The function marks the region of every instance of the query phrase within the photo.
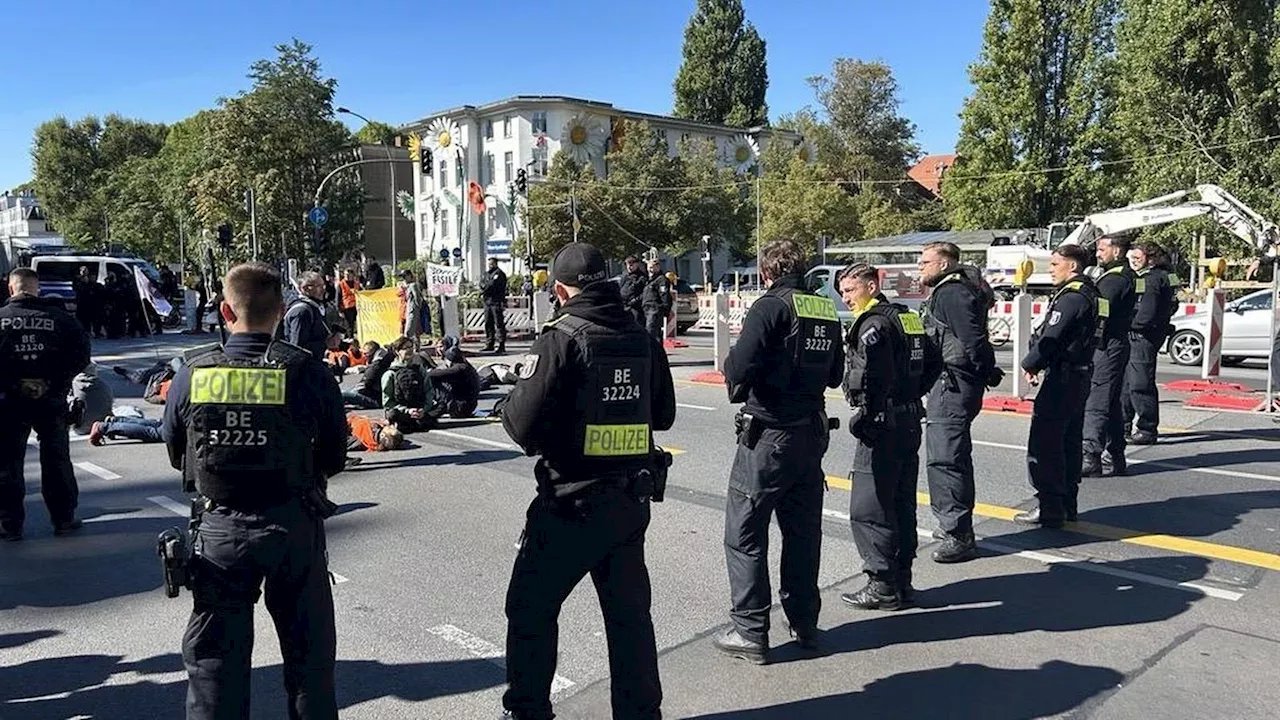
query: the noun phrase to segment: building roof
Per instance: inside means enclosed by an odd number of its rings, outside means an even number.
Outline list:
[[[936,154],[925,156],[908,170],[908,176],[935,196],[939,195],[941,179],[945,171],[953,165],[956,159],[956,154]]]
[[[981,230],[965,230],[916,232],[864,240],[847,245],[827,247],[827,253],[832,254],[918,252],[927,244],[933,242],[950,242],[956,245],[963,251],[984,250],[992,246],[997,238],[1009,238],[1011,242],[1019,233],[1029,233],[1041,241],[1047,239],[1047,229],[983,229]]]
[[[745,128],[707,123],[664,115],[615,108],[611,103],[557,95],[519,95],[481,105],[464,105],[433,112],[418,120],[403,125],[399,129],[403,131],[413,131],[425,128],[435,118],[446,116],[453,117],[467,115],[476,117],[498,113],[507,110],[522,109],[531,107],[573,105],[585,106],[604,115],[620,115],[632,120],[659,121],[665,125],[692,130],[723,132],[727,130],[746,133],[780,134],[798,140],[801,135],[793,131],[762,127]]]

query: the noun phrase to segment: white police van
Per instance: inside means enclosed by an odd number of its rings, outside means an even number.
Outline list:
[[[139,267],[155,286],[159,288],[160,280],[158,270],[146,260],[134,257],[91,255],[47,255],[32,257],[30,267],[39,275],[40,293],[42,297],[56,297],[62,299],[69,310],[75,310],[74,282],[79,276],[81,268],[89,268],[90,279],[105,285],[109,278],[117,277],[132,286],[134,282],[133,267]]]

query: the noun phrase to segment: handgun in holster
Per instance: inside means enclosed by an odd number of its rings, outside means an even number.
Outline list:
[[[738,442],[749,450],[754,450],[764,430],[763,423],[752,414],[740,411],[735,416],[735,420]]]
[[[192,503],[187,535],[176,527],[171,527],[160,533],[157,539],[157,552],[161,562],[165,593],[168,598],[177,598],[182,588],[191,588],[191,576],[189,570],[195,535],[200,523],[202,515],[207,506],[204,497],[195,497]]]
[[[304,505],[313,515],[322,520],[327,519],[337,513],[339,506],[328,498],[324,490],[317,484],[312,483],[302,495],[302,501]]]

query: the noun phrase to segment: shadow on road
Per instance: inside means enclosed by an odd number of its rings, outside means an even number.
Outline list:
[[[39,640],[57,636],[63,633],[59,630],[40,630],[38,631],[20,632],[16,633],[0,634],[0,649],[9,649],[19,647]]]
[[[124,673],[151,675],[184,672],[180,654],[173,653],[128,663],[119,655],[86,655],[36,660],[4,668],[5,683],[0,689],[0,716],[9,717],[8,712],[22,710],[22,717],[47,718],[92,717],[96,720],[127,720],[182,717],[187,683],[185,678],[163,682],[147,680],[125,684],[102,685],[113,676]],[[380,698],[393,697],[413,703],[500,686],[506,681],[502,668],[481,659],[451,661],[391,664],[367,660],[338,661],[335,675],[340,709]],[[252,675],[252,718],[283,718],[285,701],[281,665],[254,668]]]
[[[1209,537],[1236,527],[1244,516],[1254,511],[1280,509],[1280,490],[1185,496],[1150,502],[1099,508],[1081,513],[1081,519],[1088,522],[1120,527],[1144,533],[1197,537]],[[1019,535],[1031,537],[1036,531],[1028,531]],[[1002,540],[1011,536],[1002,536]]]
[[[1270,442],[1280,441],[1280,429],[1264,428],[1255,428],[1246,430],[1208,430],[1200,431],[1192,430],[1184,432],[1162,434],[1159,439],[1159,446],[1199,443],[1221,440],[1256,440]]]
[[[1175,471],[1169,467],[1173,465],[1189,468],[1217,468],[1235,465],[1260,464],[1275,464],[1280,453],[1275,447],[1203,453],[1171,457],[1141,457],[1142,463],[1129,465],[1128,472],[1129,477]]]
[[[521,453],[510,450],[474,450],[453,454],[415,457],[375,463],[366,462],[344,472],[347,473],[357,473],[385,469],[433,466],[456,465],[473,465],[508,460],[523,457]]]
[[[957,664],[948,667],[902,673],[869,683],[861,691],[808,699],[759,708],[694,716],[689,720],[788,720],[795,718],[831,720],[860,717],[926,718],[931,717],[980,718],[987,720],[1019,720],[1060,715],[1113,688],[1123,680],[1122,674],[1109,668],[1050,661],[1036,669],[1016,670],[993,668],[978,664]]]

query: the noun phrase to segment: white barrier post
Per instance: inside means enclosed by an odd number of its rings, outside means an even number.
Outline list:
[[[1272,307],[1271,322],[1269,327],[1271,338],[1270,352],[1268,360],[1267,395],[1264,411],[1270,414],[1280,412],[1280,401],[1277,400],[1276,393],[1280,391],[1280,265],[1276,265],[1273,271],[1272,291]]]
[[[550,294],[544,290],[540,290],[533,293],[532,308],[532,317],[534,326],[533,331],[535,335],[540,332],[543,325],[550,319],[553,312],[552,306],[550,300]]]
[[[723,373],[730,345],[729,306],[729,297],[727,293],[718,292],[713,295],[714,302],[713,343],[715,358],[715,371]]]
[[[1221,346],[1225,297],[1222,291],[1215,288],[1211,288],[1206,291],[1206,301],[1208,308],[1208,322],[1202,347],[1202,379],[1215,379],[1220,375],[1221,363]]]
[[[441,302],[442,316],[442,329],[446,335],[451,335],[461,338],[458,301],[456,297],[452,296],[445,296],[440,298]]]
[[[1024,292],[1018,294],[1013,301],[1013,324],[1012,331],[1013,355],[1011,372],[1012,376],[1012,394],[1020,399],[1025,399],[1030,390],[1030,386],[1025,377],[1021,365],[1023,359],[1029,351],[1031,335],[1032,315],[1032,296]]]

